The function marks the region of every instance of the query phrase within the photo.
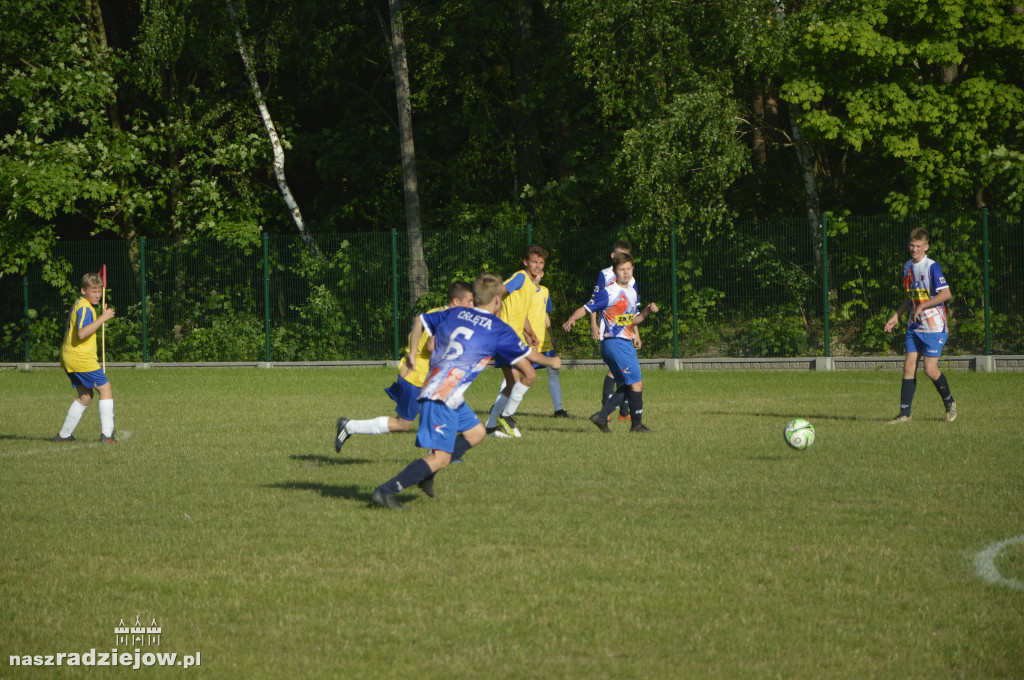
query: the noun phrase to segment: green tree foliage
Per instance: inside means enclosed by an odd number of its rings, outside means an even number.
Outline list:
[[[210,236],[238,243],[252,243],[267,222],[266,189],[257,179],[256,168],[266,164],[266,151],[259,137],[258,120],[239,104],[237,92],[245,83],[215,79],[229,72],[215,57],[218,51],[200,36],[216,34],[205,28],[218,17],[205,15],[202,3],[155,1],[117,18],[109,33],[101,15],[79,15],[80,5],[42,0],[1,1],[0,12],[4,22],[0,93],[2,135],[0,142],[0,200],[5,206],[0,227],[4,246],[0,267],[7,272],[22,271],[33,261],[47,262],[48,247],[61,232],[117,235],[131,240],[141,235],[183,237]],[[242,81],[240,67],[232,80]]]
[[[1001,203],[1013,186],[990,182],[995,179],[985,168],[998,148],[1021,149],[1024,139],[1019,121],[1024,110],[1024,83],[1020,66],[1024,61],[1024,16],[1009,3],[996,0],[874,0],[867,2],[810,2],[803,10],[804,33],[783,90],[786,98],[803,109],[806,134],[845,148],[860,158],[865,172],[883,170],[889,178],[888,205],[898,214]]]

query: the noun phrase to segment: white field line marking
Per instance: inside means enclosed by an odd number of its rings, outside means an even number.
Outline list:
[[[975,556],[974,563],[976,573],[987,582],[1008,587],[1015,590],[1024,591],[1024,584],[1015,579],[1003,577],[995,565],[995,561],[999,554],[1007,547],[1024,542],[1024,534],[994,544],[989,546]]]
[[[45,448],[22,451],[17,451],[5,453],[0,453],[0,457],[8,457],[34,455],[48,453],[57,453],[74,451],[78,451],[82,449],[92,448],[103,444],[97,440],[91,442],[83,440],[79,440],[69,443],[61,443],[53,442],[53,444]],[[115,431],[115,438],[119,441],[123,441],[131,437],[131,431]]]

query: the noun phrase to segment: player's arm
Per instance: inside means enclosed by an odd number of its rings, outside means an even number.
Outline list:
[[[554,337],[553,333],[551,331],[552,326],[551,324],[550,315],[545,311],[545,327],[547,330],[547,336],[552,346],[552,348],[557,354],[557,344]]]
[[[652,313],[656,313],[659,309],[656,303],[650,303],[639,313],[634,316],[631,325],[635,327],[641,323]]]
[[[884,327],[884,332],[890,332],[895,328],[899,321],[899,317],[909,308],[913,305],[913,301],[909,297],[905,297],[895,311],[893,315],[889,318]]]
[[[416,348],[418,348],[420,339],[425,329],[421,316],[417,315],[413,323],[412,329],[409,336],[409,351],[405,359],[405,365],[410,371],[415,369]]]
[[[590,319],[591,335],[592,340],[601,340],[601,335],[597,312],[591,312],[589,315]]]
[[[950,300],[952,296],[948,287],[937,292],[935,296],[915,306],[911,316],[911,319],[916,321],[919,317],[921,312],[925,309],[938,306]]]
[[[538,347],[539,342],[528,317],[524,318],[524,330],[523,328],[524,338],[529,346],[533,347]]]
[[[98,318],[87,324],[78,328],[77,333],[80,340],[84,340],[98,331],[103,324],[116,316],[113,307],[106,307]],[[84,315],[84,309],[78,313]]]
[[[563,323],[562,327],[564,331],[569,332],[577,321],[587,314],[589,310],[585,306],[581,306],[573,312],[567,320]]]

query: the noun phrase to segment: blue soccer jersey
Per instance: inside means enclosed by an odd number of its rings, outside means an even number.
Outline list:
[[[902,283],[904,289],[916,308],[919,304],[936,296],[938,292],[949,287],[945,279],[939,264],[926,257],[916,263],[911,259],[906,262],[903,269]],[[908,324],[908,330],[923,333],[948,333],[948,326],[944,304],[924,309],[917,321],[911,320]]]
[[[610,266],[600,271],[594,290],[594,296],[601,290],[617,285],[613,266]],[[599,330],[602,336],[604,336],[605,328],[605,321],[603,316],[598,317]],[[629,285],[635,290],[637,290],[637,286],[635,277],[630,279]]]
[[[601,312],[600,316],[603,328],[602,338],[634,339],[635,331],[632,325],[633,318],[638,311],[639,306],[638,293],[633,281],[625,289],[613,281],[612,285],[596,290],[591,298],[584,306],[587,312]]]
[[[510,326],[494,315],[478,308],[472,309],[458,307],[420,316],[425,331],[435,338],[435,346],[430,363],[430,370],[418,399],[442,402],[454,410],[464,403],[464,392],[495,355],[513,364],[526,357],[531,351]]]

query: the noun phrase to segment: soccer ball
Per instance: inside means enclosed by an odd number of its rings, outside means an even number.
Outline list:
[[[808,421],[804,419],[794,419],[787,423],[784,430],[784,437],[787,443],[792,447],[799,450],[805,449],[812,445],[815,439],[815,431],[813,425]]]

